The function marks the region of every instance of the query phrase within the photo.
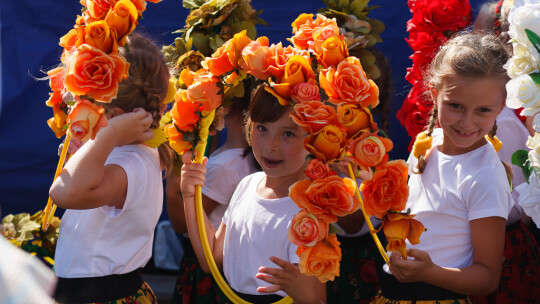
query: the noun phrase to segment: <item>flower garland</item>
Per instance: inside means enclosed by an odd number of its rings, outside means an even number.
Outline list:
[[[283,105],[293,105],[292,119],[309,133],[303,143],[310,154],[306,172],[307,179],[298,182],[291,186],[289,195],[301,210],[293,219],[289,233],[289,239],[298,246],[297,254],[300,258],[299,268],[302,273],[316,276],[322,283],[333,279],[339,272],[340,250],[336,235],[330,224],[337,221],[338,216],[344,216],[363,208],[368,216],[375,215],[384,220],[383,227],[389,241],[388,250],[404,250],[406,237],[413,243],[417,243],[424,226],[412,219],[413,215],[402,213],[408,196],[407,175],[407,164],[402,160],[390,161],[387,153],[394,146],[390,140],[379,135],[377,126],[369,112],[378,104],[378,89],[372,80],[367,78],[358,58],[349,56],[344,36],[340,34],[336,21],[321,15],[301,14],[292,24],[294,36],[289,39],[294,45],[283,47],[281,43],[271,45],[265,36],[253,40],[243,31],[234,35],[203,62],[203,68],[195,72],[185,69],[181,71],[178,82],[186,84],[187,89],[178,91],[171,114],[173,123],[166,128],[170,144],[179,154],[191,149],[200,150],[207,132],[201,124],[208,125],[223,96],[240,81],[247,77],[256,78]],[[368,177],[361,185],[365,200],[363,204],[354,179],[339,177],[330,167],[344,159],[348,155],[355,168],[355,172],[364,171]],[[376,239],[375,231],[370,227],[372,233]]]
[[[519,193],[518,203],[524,210],[527,215],[531,216],[536,225],[540,227],[540,116],[536,114],[540,111],[540,20],[540,5],[537,1],[521,0],[515,0],[508,18],[510,25],[508,33],[513,47],[513,55],[505,66],[508,74],[511,79],[506,85],[507,95],[506,106],[514,109],[523,108],[522,115],[534,117],[533,123],[534,135],[530,136],[526,144],[530,151],[518,150],[512,155],[512,163],[521,167],[527,182],[517,186],[515,190]]]
[[[452,35],[464,29],[472,24],[472,11],[468,0],[409,0],[408,4],[413,17],[407,22],[407,30],[409,34],[407,41],[414,53],[409,57],[413,60],[412,67],[407,69],[406,79],[411,83],[412,87],[396,116],[398,120],[405,128],[411,138],[409,146],[409,152],[416,137],[425,127],[428,123],[430,114],[433,104],[431,100],[425,96],[426,89],[423,77],[441,45],[445,43]]]
[[[104,108],[95,102],[109,103],[116,97],[119,83],[128,77],[129,64],[118,51],[118,47],[123,47],[127,41],[127,37],[135,28],[138,24],[138,20],[146,9],[147,1],[143,0],[80,0],[83,6],[81,15],[77,16],[74,28],[61,38],[59,44],[64,48],[61,58],[61,65],[47,72],[51,89],[50,97],[45,104],[53,109],[53,117],[46,122],[58,138],[66,135],[64,145],[56,171],[55,178],[59,174],[63,165],[71,137],[82,142],[95,138],[98,131],[107,125]],[[45,211],[42,230],[46,230],[56,207],[49,198]],[[153,4],[162,0],[147,0]]]

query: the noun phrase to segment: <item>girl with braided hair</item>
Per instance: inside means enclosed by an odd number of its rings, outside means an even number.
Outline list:
[[[92,303],[97,302],[120,303],[157,303],[156,298],[148,285],[142,281],[139,269],[145,266],[152,254],[154,230],[162,210],[163,195],[162,170],[170,168],[171,156],[167,147],[152,148],[142,143],[154,137],[151,129],[158,126],[163,108],[162,103],[167,94],[169,79],[169,71],[159,48],[149,40],[134,33],[128,39],[127,45],[119,50],[129,63],[129,77],[120,83],[117,97],[110,104],[103,104],[107,112],[108,126],[100,130],[94,140],[89,140],[70,158],[62,172],[51,186],[50,196],[58,206],[67,209],[62,218],[55,258],[55,272],[59,278],[54,300],[60,303]]]
[[[501,270],[506,220],[513,204],[505,168],[499,159],[495,150],[486,137],[493,137],[496,130],[496,118],[505,105],[507,75],[503,67],[509,56],[503,43],[494,36],[469,33],[455,36],[442,47],[432,63],[430,73],[427,78],[429,91],[434,103],[433,110],[427,132],[420,133],[408,161],[411,175],[409,181],[410,192],[406,208],[428,229],[422,235],[421,242],[416,245],[407,244],[407,258],[397,251],[393,252],[381,284],[381,291],[374,303],[409,303],[420,300],[427,301],[422,303],[470,303],[469,295],[488,294],[497,288]]]

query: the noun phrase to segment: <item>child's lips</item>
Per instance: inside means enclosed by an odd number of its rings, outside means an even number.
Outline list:
[[[263,158],[265,166],[266,167],[270,168],[274,168],[280,165],[283,161],[281,160],[276,160],[265,158]]]

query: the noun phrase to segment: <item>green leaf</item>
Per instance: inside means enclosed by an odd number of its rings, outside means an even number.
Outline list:
[[[528,29],[525,29],[526,34],[530,41],[539,53],[540,53],[540,38],[537,34],[532,31]]]
[[[537,73],[532,73],[528,75],[532,78],[532,80],[538,85],[540,85],[540,73],[536,72]]]
[[[518,150],[513,153],[511,160],[513,164],[521,168],[524,176],[528,184],[529,180],[529,177],[532,171],[532,169],[529,164],[528,159],[528,151],[524,150]]]
[[[329,229],[328,234],[333,234],[331,233],[339,234],[343,234],[344,232],[340,228],[333,224],[329,224]]]

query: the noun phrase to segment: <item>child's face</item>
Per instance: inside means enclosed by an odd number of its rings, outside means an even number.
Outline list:
[[[251,140],[254,156],[261,166],[263,170],[269,178],[279,178],[284,180],[296,181],[304,177],[304,169],[305,159],[308,153],[303,144],[303,139],[308,134],[292,120],[287,112],[277,121],[264,123],[254,122],[251,131]]]
[[[484,78],[476,80],[472,79],[466,79],[455,77],[449,77],[448,81],[443,83],[443,88],[438,92],[436,101],[438,106],[438,121],[444,132],[444,141],[440,148],[441,152],[450,155],[456,155],[465,153],[480,147],[486,143],[484,136],[492,129],[498,114],[504,109],[504,97],[503,93],[504,83],[500,80],[489,78]]]

